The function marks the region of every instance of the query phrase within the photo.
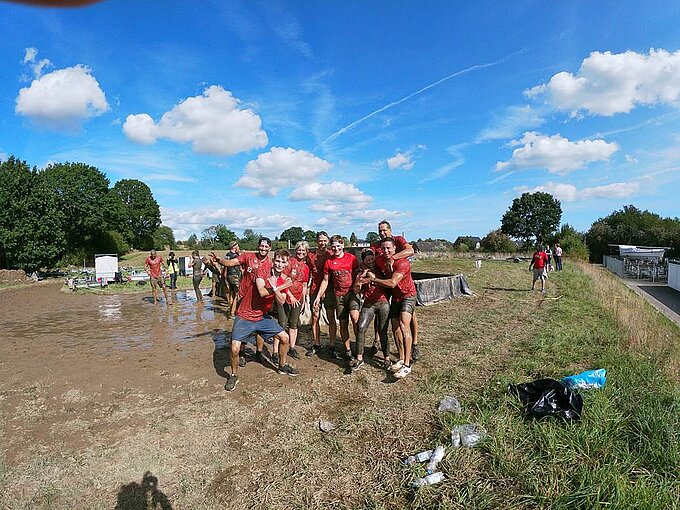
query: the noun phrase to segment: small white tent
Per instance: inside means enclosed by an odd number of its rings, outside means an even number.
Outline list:
[[[95,274],[96,280],[106,283],[115,281],[116,274],[119,270],[118,265],[118,256],[115,254],[97,254],[95,257]]]

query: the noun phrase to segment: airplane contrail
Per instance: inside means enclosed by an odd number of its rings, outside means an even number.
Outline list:
[[[380,113],[404,102],[415,96],[420,94],[452,78],[477,70],[497,65],[505,61],[507,57],[494,62],[475,65],[451,74],[408,95],[396,101],[390,103],[374,111],[360,119],[346,126],[335,132],[318,145],[322,146],[350,130],[359,124]]]

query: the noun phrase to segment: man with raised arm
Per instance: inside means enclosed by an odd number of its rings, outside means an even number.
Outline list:
[[[412,339],[410,325],[416,303],[416,288],[411,276],[410,262],[406,258],[394,259],[396,248],[395,241],[388,237],[381,240],[382,255],[376,257],[375,264],[384,274],[386,278],[378,278],[376,274],[369,271],[366,275],[365,282],[375,284],[392,289],[392,299],[390,307],[390,317],[399,355],[399,359],[390,366],[390,370],[395,373],[395,377],[400,378],[406,377],[411,371]]]
[[[268,314],[275,299],[280,304],[286,301],[286,295],[283,291],[291,286],[291,279],[285,277],[282,273],[288,263],[289,255],[288,250],[277,250],[274,255],[273,266],[269,267],[261,265],[254,273],[255,285],[251,286],[249,292],[242,296],[233,325],[231,339],[231,373],[225,385],[225,390],[232,391],[238,383],[238,375],[240,356],[240,349],[243,342],[251,342],[258,336],[266,339],[277,338],[279,345],[279,356],[278,373],[285,375],[294,376],[298,375],[297,370],[287,363],[287,355],[289,347],[289,339],[288,335],[275,319]]]
[[[172,301],[168,296],[166,287],[162,271],[165,269],[165,263],[161,255],[157,255],[156,249],[152,249],[149,256],[145,261],[145,270],[149,276],[152,289],[153,301],[155,305],[157,302],[157,287],[160,286],[162,288],[165,299],[168,306],[173,305]]]
[[[410,257],[414,255],[414,247],[402,236],[393,236],[390,223],[386,220],[382,220],[378,225],[378,233],[381,240],[387,238],[393,238],[395,245],[395,253],[389,261],[391,265],[392,261]],[[418,346],[418,323],[414,310],[411,323],[411,333],[413,341],[413,348],[412,357],[413,361],[417,361],[421,356]],[[373,242],[371,247],[377,256],[382,254],[381,241]],[[374,351],[376,350],[374,341]],[[378,336],[376,332],[376,338]]]
[[[238,257],[231,259],[220,258],[211,251],[211,258],[216,262],[226,268],[240,266],[242,270],[242,275],[239,287],[239,299],[241,299],[251,291],[255,284],[255,275],[260,268],[264,268],[265,272],[271,270],[272,266],[272,262],[269,257],[269,253],[271,248],[271,240],[267,237],[261,237],[258,241],[258,248],[255,253],[249,252],[242,252]],[[265,362],[262,351],[264,345],[261,337],[257,337],[256,358],[258,362]],[[239,357],[239,366],[244,367],[246,363],[245,352],[245,342],[241,345],[242,351]]]
[[[326,260],[323,271],[323,279],[320,284],[319,289],[313,304],[313,308],[318,308],[327,291],[331,292],[328,285],[332,282],[336,303],[335,307],[340,325],[340,335],[345,347],[345,359],[349,362],[352,358],[349,333],[350,302],[354,280],[359,271],[359,265],[356,257],[352,254],[344,251],[344,241],[341,235],[333,235],[331,239],[331,248],[332,256]],[[331,357],[339,358],[333,342],[329,348]],[[354,325],[358,320],[359,310],[351,311]]]

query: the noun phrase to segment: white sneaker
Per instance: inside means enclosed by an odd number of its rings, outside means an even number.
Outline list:
[[[402,369],[404,365],[404,361],[400,359],[391,364],[392,365],[388,368],[392,372],[397,372]]]
[[[404,365],[399,371],[394,374],[395,378],[403,378],[407,376],[407,375],[411,373],[411,367],[409,366]]]

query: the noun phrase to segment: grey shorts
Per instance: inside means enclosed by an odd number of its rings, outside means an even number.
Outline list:
[[[154,289],[158,287],[164,288],[165,286],[164,278],[162,277],[159,278],[151,276],[150,279],[150,283],[152,288]]]
[[[229,285],[229,290],[232,292],[238,292],[241,278],[240,277],[240,276],[233,275],[229,275],[228,277],[227,275],[227,281]]]
[[[534,282],[542,278],[546,278],[547,277],[545,268],[540,268],[542,269],[534,269],[533,272],[533,280]]]
[[[396,301],[393,297],[390,306],[390,312],[389,314],[390,318],[399,318],[401,312],[405,312],[413,315],[415,311],[416,303],[416,296],[405,297],[402,301]]]
[[[354,293],[350,291],[346,294],[341,296],[335,296],[336,300],[336,306],[337,316],[340,321],[349,319],[349,314],[350,310],[354,310],[359,311],[361,307]]]

